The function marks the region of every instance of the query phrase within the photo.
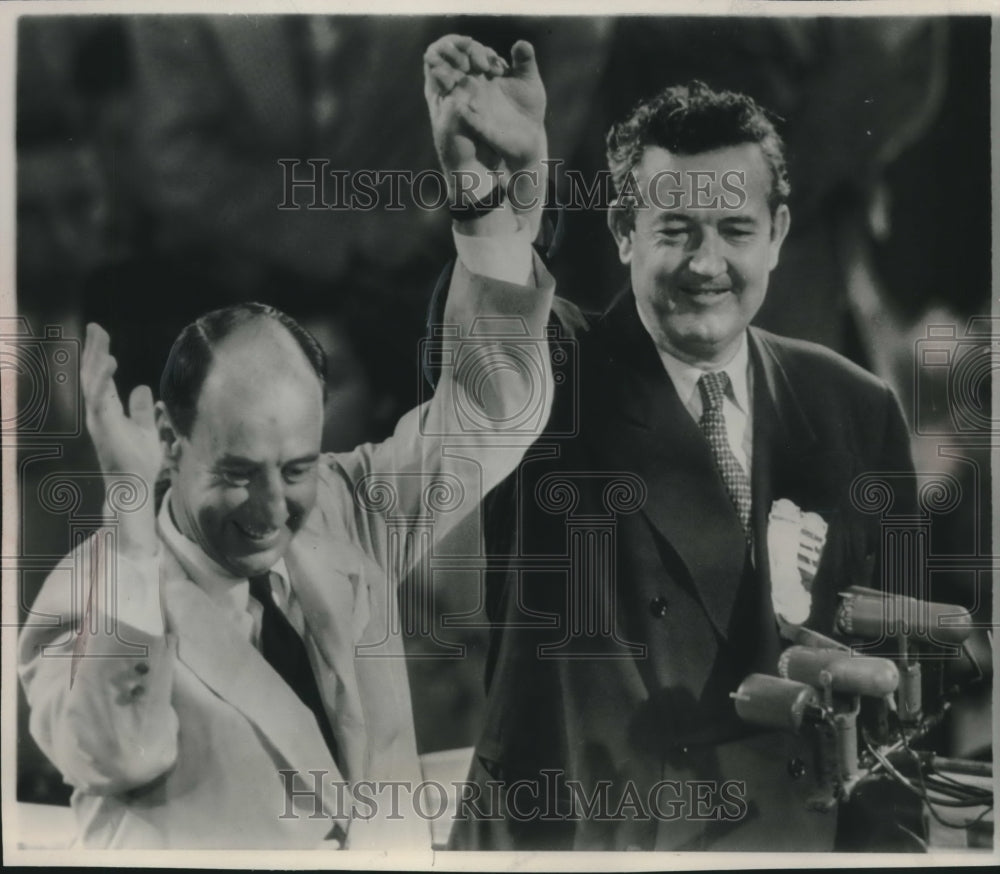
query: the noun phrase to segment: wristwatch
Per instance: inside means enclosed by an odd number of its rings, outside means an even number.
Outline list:
[[[506,199],[505,187],[499,181],[494,188],[481,199],[462,206],[454,205],[449,206],[449,212],[452,219],[458,221],[463,221],[478,218],[502,206]]]

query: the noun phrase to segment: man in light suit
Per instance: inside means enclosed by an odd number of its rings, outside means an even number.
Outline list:
[[[166,363],[157,404],[146,386],[133,390],[126,412],[115,390],[108,335],[97,325],[90,325],[80,369],[88,423],[118,522],[82,542],[47,579],[20,636],[20,674],[31,710],[31,734],[71,784],[82,845],[109,848],[309,848],[319,846],[430,848],[429,822],[413,813],[413,791],[420,779],[394,586],[426,547],[427,522],[439,538],[475,509],[483,495],[513,469],[533,435],[503,433],[504,424],[527,405],[539,408],[536,429],[543,427],[552,396],[544,335],[554,283],[519,240],[530,237],[533,217],[516,214],[509,203],[481,210],[482,190],[453,209],[460,262],[449,290],[446,320],[454,327],[439,354],[451,361],[432,399],[404,416],[388,441],[339,454],[322,454],[324,358],[315,340],[289,317],[263,304],[239,304],[201,317],[180,334]],[[530,45],[521,43],[510,65],[467,40],[447,38],[431,46],[425,59],[426,91],[436,145],[450,184],[460,169],[494,185],[477,156],[489,148],[502,176],[544,158],[544,92]],[[501,136],[478,138],[462,120],[474,98],[504,108],[508,124]],[[157,514],[150,495],[161,463],[169,470],[170,487]],[[466,59],[463,80],[440,75],[443,56]],[[379,781],[402,781],[400,789],[370,800]],[[523,257],[498,263],[493,250],[514,245]],[[535,337],[533,371],[515,365]],[[484,384],[478,355],[495,365]],[[351,792],[367,783],[366,798],[353,805]],[[121,504],[122,488],[133,490],[129,506]],[[505,342],[513,325],[516,349]]]
[[[798,736],[751,728],[738,718],[730,694],[753,671],[775,675],[782,642],[777,617],[831,634],[838,591],[852,584],[879,585],[879,520],[852,503],[851,485],[859,473],[912,471],[908,436],[896,399],[886,384],[828,350],[749,327],[762,302],[791,220],[782,143],[769,118],[750,98],[695,83],[667,89],[642,103],[607,136],[609,165],[618,198],[607,221],[631,284],[606,314],[578,328],[579,377],[558,391],[548,430],[509,479],[487,499],[488,551],[514,558],[491,580],[487,597],[493,632],[487,675],[487,711],[470,776],[478,783],[451,834],[455,849],[821,850],[833,847],[838,815],[809,803],[824,785],[812,747]],[[826,537],[814,575],[799,572],[798,539],[791,544],[792,579],[778,575],[771,517],[780,498],[803,514],[819,514]],[[913,498],[904,487],[897,513]]]

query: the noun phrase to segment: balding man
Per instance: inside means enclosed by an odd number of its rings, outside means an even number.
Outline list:
[[[494,209],[460,202],[453,211],[460,261],[449,290],[440,380],[433,398],[403,417],[388,441],[340,454],[321,454],[325,357],[313,338],[287,315],[261,304],[241,304],[207,314],[183,330],[171,350],[161,381],[159,403],[144,386],[132,391],[127,415],[116,392],[108,336],[98,325],[89,326],[81,368],[87,419],[113,507],[121,479],[138,489],[138,500],[119,515],[113,537],[107,527],[85,541],[47,579],[21,636],[21,676],[31,710],[31,733],[73,787],[80,841],[84,846],[158,848],[310,848],[329,840],[350,847],[430,847],[429,823],[412,812],[420,780],[406,670],[395,611],[395,584],[427,547],[428,532],[440,537],[478,507],[481,496],[512,471],[533,437],[518,413],[536,408],[539,431],[549,408],[551,378],[544,340],[553,284],[538,262],[490,259],[494,246],[478,238],[530,234],[531,220],[505,204]],[[468,56],[472,41],[448,39],[428,51],[426,77],[435,141],[445,168],[492,180],[476,157],[486,144],[506,174],[544,158],[544,94],[530,47],[521,44],[510,67],[494,55],[469,56],[464,83],[441,79],[439,55]],[[507,125],[496,137],[476,140],[458,118],[474,96],[506,111]],[[170,486],[157,514],[148,498],[161,463],[169,470]],[[530,338],[539,338],[529,370],[518,364],[531,350]],[[513,421],[519,433],[501,433]]]

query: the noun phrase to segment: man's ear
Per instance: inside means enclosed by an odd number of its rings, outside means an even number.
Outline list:
[[[159,440],[163,451],[164,465],[169,471],[176,471],[179,462],[181,451],[180,436],[173,424],[164,403],[160,401],[155,404],[154,412],[155,424]]]
[[[621,263],[629,265],[632,255],[632,233],[634,226],[634,211],[613,205],[607,211],[607,221],[608,227],[615,241]]]
[[[781,247],[788,233],[790,226],[790,213],[787,204],[780,204],[772,217],[769,262],[769,270],[773,270],[778,262]]]

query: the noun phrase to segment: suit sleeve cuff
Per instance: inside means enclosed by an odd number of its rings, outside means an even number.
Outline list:
[[[461,234],[452,229],[458,258],[470,272],[477,275],[518,285],[528,285],[533,276],[532,240],[530,230],[526,225],[511,233],[487,236],[472,236]]]

